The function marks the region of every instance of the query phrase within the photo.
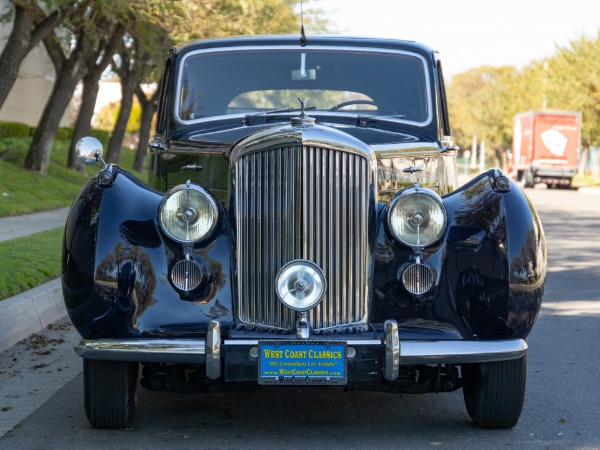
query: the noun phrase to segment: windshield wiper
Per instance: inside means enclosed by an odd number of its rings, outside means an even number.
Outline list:
[[[242,122],[243,126],[248,126],[252,118],[269,115],[272,114],[288,112],[292,112],[297,109],[293,107],[285,107],[287,108],[282,108],[251,114],[246,114]],[[313,106],[305,108],[305,110],[314,110],[317,108]]]
[[[250,114],[246,114],[242,122],[243,126],[248,126],[251,118],[272,114],[286,112],[290,112],[294,111],[295,107],[289,107],[285,108],[281,108],[267,111],[263,111],[258,113]]]
[[[395,115],[357,115],[357,127],[367,127],[369,122],[374,122],[385,121],[389,119],[399,119],[401,120],[406,118],[406,115],[397,114]]]

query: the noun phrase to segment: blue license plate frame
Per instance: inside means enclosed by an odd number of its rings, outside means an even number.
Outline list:
[[[347,381],[347,370],[346,341],[305,341],[283,340],[270,340],[268,341],[259,341],[258,374],[258,383],[262,385],[345,385]]]

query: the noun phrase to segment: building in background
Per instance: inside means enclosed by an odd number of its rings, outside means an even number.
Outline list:
[[[52,89],[56,74],[52,63],[42,43],[40,43],[28,54],[21,66],[18,78],[0,111],[0,121],[20,122],[32,126],[36,126]],[[8,37],[12,29],[12,22],[10,23],[0,23],[0,52],[4,49]],[[72,104],[65,113],[61,121],[61,126],[67,127],[72,125]],[[6,0],[0,0],[0,11],[6,11]]]

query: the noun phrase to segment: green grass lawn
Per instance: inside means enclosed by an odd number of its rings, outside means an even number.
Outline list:
[[[81,188],[91,176],[101,168],[100,164],[85,167],[87,175],[82,174],[74,170],[66,168],[67,154],[69,141],[56,141],[52,154],[48,174],[46,176],[33,173],[24,169],[23,164],[29,146],[30,138],[1,138],[0,143],[0,217],[23,214],[47,210],[70,205]],[[123,148],[121,156],[122,166],[144,181],[148,178],[146,174],[132,171],[131,169],[135,155],[133,151]]]
[[[63,228],[57,228],[32,235],[7,241],[0,242],[0,300],[10,297],[61,276],[61,252],[63,232]]]
[[[57,141],[52,152],[48,175],[44,176],[23,169],[23,164],[31,138],[0,138],[0,217],[24,214],[52,209],[70,205],[81,188],[94,173],[101,169],[101,165],[86,166],[87,175],[66,168],[67,154],[69,141]],[[10,297],[61,276],[61,252],[63,228],[60,228],[0,243],[0,300]],[[145,182],[147,174],[131,171],[135,153],[123,147],[122,154],[122,166]]]

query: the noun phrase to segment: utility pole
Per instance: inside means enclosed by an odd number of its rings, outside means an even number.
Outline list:
[[[547,107],[547,95],[548,75],[548,63],[546,60],[543,65],[544,72],[543,89],[542,111],[545,111]]]

